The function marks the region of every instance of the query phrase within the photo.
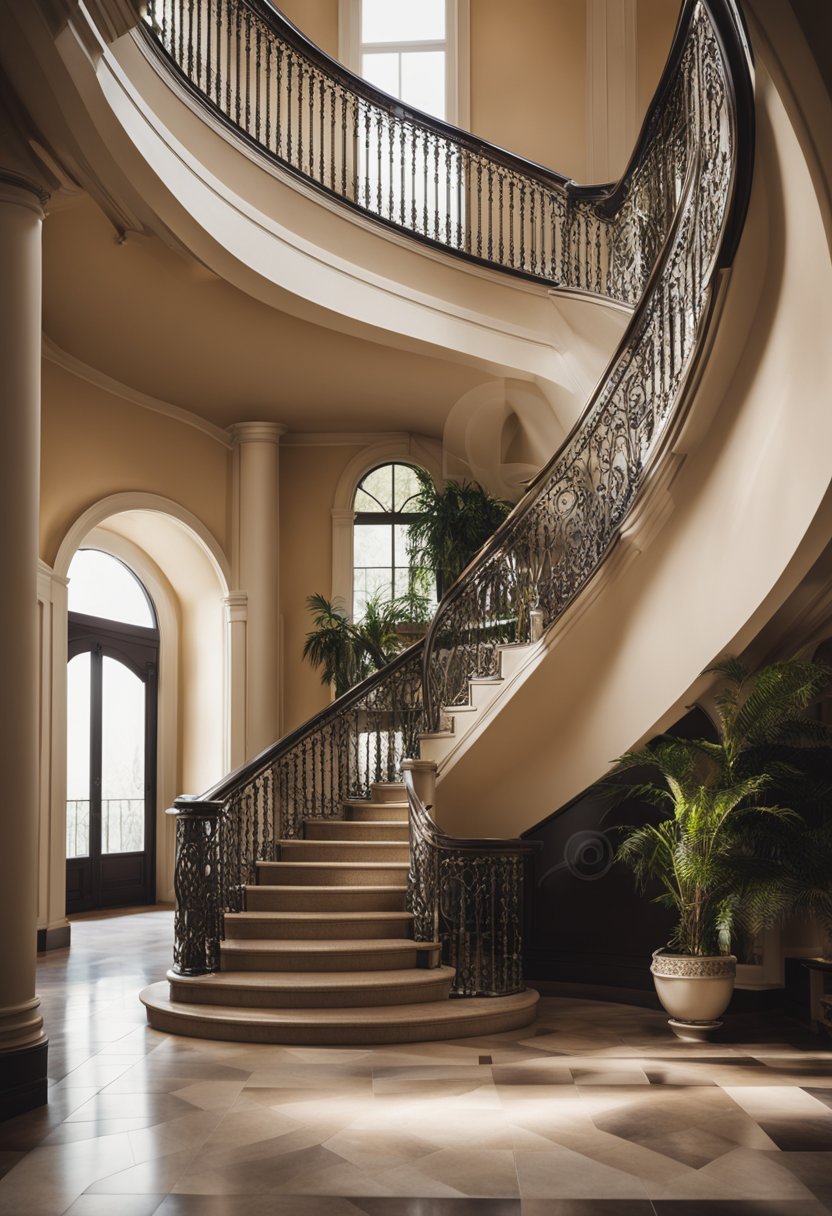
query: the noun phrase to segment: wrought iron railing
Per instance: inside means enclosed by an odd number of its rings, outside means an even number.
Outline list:
[[[730,265],[747,203],[753,145],[753,107],[747,53],[738,16],[731,1],[695,0],[684,9],[663,93],[659,159],[650,157],[651,170],[672,184],[677,206],[641,299],[602,381],[568,440],[542,471],[519,504],[440,602],[427,635],[424,653],[424,688],[427,720],[434,731],[442,725],[442,708],[467,703],[469,678],[496,675],[502,643],[529,641],[532,610],[543,630],[554,622],[599,568],[645,480],[647,470],[680,417],[679,404],[702,347],[722,267]]]
[[[177,800],[176,923],[175,970],[191,975],[217,967],[224,911],[240,909],[257,861],[273,858],[277,837],[298,835],[303,818],[338,815],[343,798],[366,796],[371,781],[397,779],[404,756],[417,757],[419,730],[439,725],[442,707],[466,701],[469,677],[495,673],[498,646],[552,623],[598,569],[677,418],[712,316],[720,273],[733,259],[747,206],[753,155],[753,99],[749,50],[734,0],[687,0],[667,66],[627,172],[616,188],[583,188],[396,103],[326,58],[263,0],[149,0],[147,29],[202,99],[263,152],[343,202],[455,253],[521,274],[636,305],[631,323],[582,420],[515,510],[442,600],[427,638],[203,796]],[[414,808],[410,897],[419,936],[438,937],[457,974],[456,992],[507,992],[519,985],[520,843],[451,841]]]
[[[176,896],[174,970],[187,976],[217,969],[224,912],[243,910],[246,885],[255,882],[257,862],[277,858],[277,840],[299,836],[304,819],[340,817],[343,800],[368,797],[372,783],[399,780],[402,759],[418,754],[418,736],[423,727],[421,687],[421,641],[338,699],[319,714],[197,798],[177,798],[174,808],[177,829],[175,876]]]
[[[204,103],[261,152],[330,195],[378,221],[455,254],[554,285],[606,297],[631,306],[638,302],[675,211],[681,179],[664,154],[679,116],[660,104],[653,107],[626,175],[619,186],[586,187],[398,102],[326,56],[266,0],[148,0],[145,29]]]
[[[414,939],[441,943],[441,963],[456,970],[451,995],[464,997],[508,995],[523,990],[522,951],[523,910],[526,869],[536,844],[522,839],[508,840],[453,838],[438,828],[416,790],[410,771],[403,772],[410,810],[409,821],[410,858],[407,904],[414,917]]]

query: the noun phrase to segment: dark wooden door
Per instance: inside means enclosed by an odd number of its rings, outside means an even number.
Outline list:
[[[155,902],[156,738],[157,710],[158,630],[118,623],[70,612],[68,660],[67,913]]]

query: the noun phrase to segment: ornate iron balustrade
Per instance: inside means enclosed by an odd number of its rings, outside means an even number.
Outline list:
[[[530,619],[533,611],[544,630],[560,615],[598,569],[645,480],[645,474],[681,414],[680,403],[703,344],[721,270],[731,263],[747,205],[753,150],[753,99],[748,51],[732,0],[693,0],[684,11],[677,34],[674,72],[660,98],[664,113],[655,128],[663,137],[646,155],[652,171],[672,182],[678,206],[644,293],[610,365],[581,420],[519,504],[440,602],[426,639],[424,658],[425,711],[431,730],[440,728],[442,707],[467,703],[469,677],[497,674],[499,645],[531,640]]]
[[[507,995],[523,990],[522,943],[525,872],[534,844],[523,840],[459,839],[448,836],[437,826],[415,788],[411,770],[406,761],[404,775],[410,811],[410,863],[406,904],[414,916],[414,939],[440,942],[442,963],[456,970],[450,994],[461,997]]]
[[[585,187],[396,101],[327,57],[266,0],[148,0],[144,27],[191,88],[222,119],[266,155],[321,190],[378,221],[459,256],[556,286],[591,293],[634,307],[641,296],[676,209],[681,180],[679,169],[664,153],[665,145],[675,145],[674,129],[681,116],[660,95],[671,88],[677,45],[625,176],[618,186]]]
[[[303,819],[339,817],[343,800],[370,796],[371,783],[398,780],[403,758],[418,755],[418,736],[423,727],[421,687],[421,641],[334,702],[314,718],[234,772],[198,798],[178,798],[171,813],[176,815],[175,916],[174,970],[183,975],[199,974],[217,968],[224,912],[243,910],[245,885],[255,882],[256,862],[276,859],[277,839],[299,836]]]

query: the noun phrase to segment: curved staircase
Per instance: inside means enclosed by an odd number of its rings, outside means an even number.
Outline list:
[[[408,807],[402,784],[374,783],[370,800],[344,800],[342,820],[304,820],[302,838],[279,840],[279,860],[257,862],[257,882],[245,887],[245,911],[226,913],[219,971],[187,977],[170,970],[166,979],[141,993],[150,1024],[160,1030],[197,1037],[283,1044],[350,1044],[407,1042],[490,1034],[526,1026],[535,1019],[537,992],[459,1000],[449,999],[455,968],[440,965],[440,943],[413,940],[413,916],[405,907],[409,864]]]

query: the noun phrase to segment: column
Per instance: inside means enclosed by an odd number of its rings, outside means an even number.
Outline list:
[[[587,0],[587,181],[597,183],[616,181],[624,171],[637,139],[637,0]]]
[[[279,441],[286,428],[277,423],[251,422],[236,424],[232,429],[237,461],[237,553],[238,589],[247,596],[246,643],[246,719],[245,752],[249,759],[279,738]]]
[[[0,169],[0,415],[4,421],[0,438],[0,552],[3,556],[4,591],[0,599],[0,668],[3,672],[3,711],[0,726],[0,770],[3,786],[0,808],[0,1052],[0,1118],[26,1110],[46,1102],[46,1040],[35,989],[36,967],[38,776],[38,694],[39,688],[37,586],[39,483],[41,321],[41,229],[46,195],[33,183],[21,175]]]
[[[224,597],[226,673],[226,690],[225,701],[228,717],[225,734],[227,742],[226,770],[232,770],[244,763],[247,757],[246,748],[246,646],[248,605],[246,592],[234,591]]]

